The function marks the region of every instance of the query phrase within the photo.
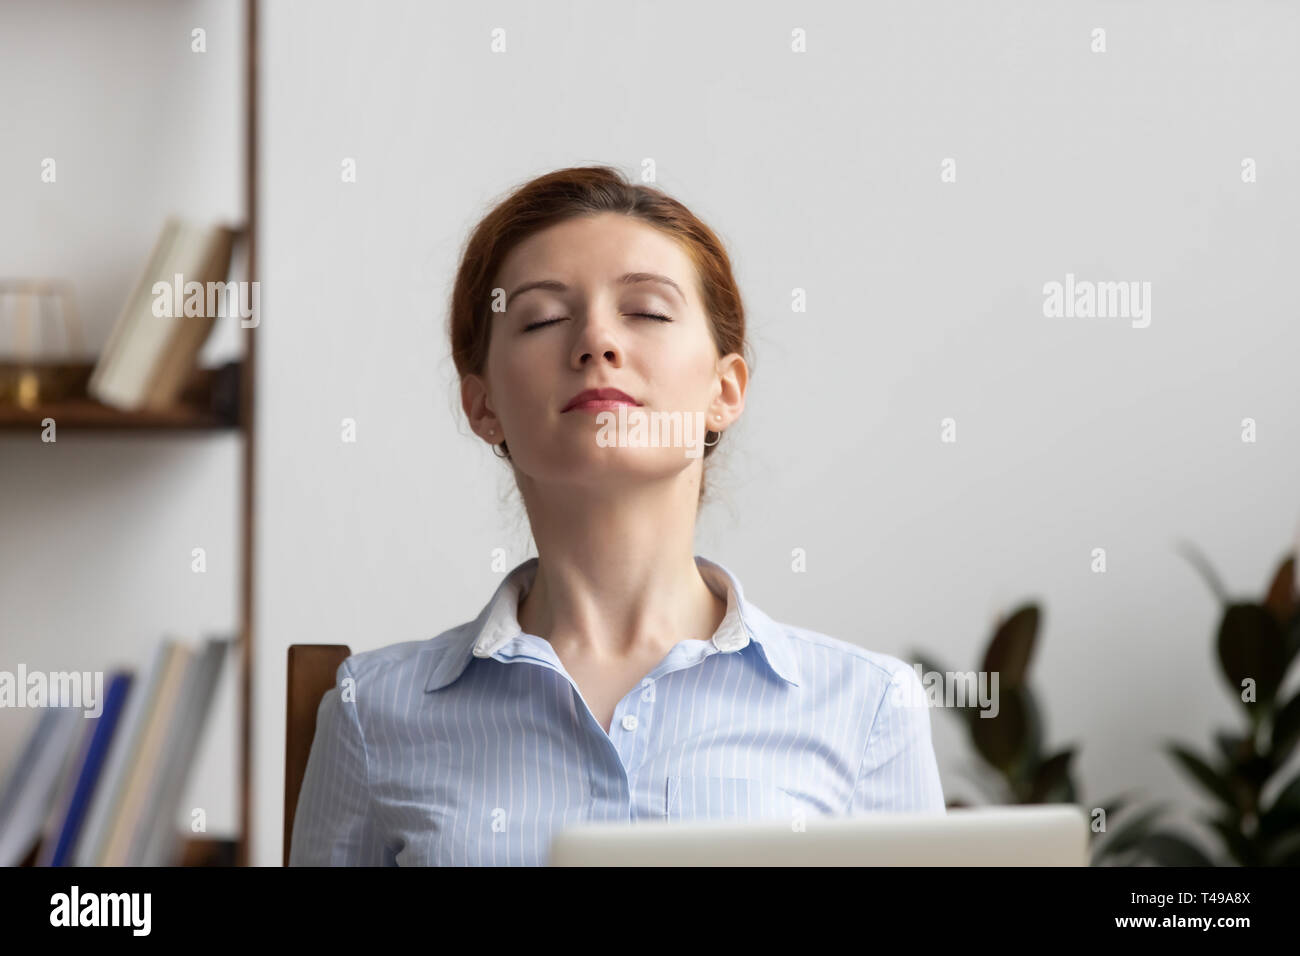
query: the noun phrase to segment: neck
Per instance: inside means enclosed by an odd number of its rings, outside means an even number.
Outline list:
[[[547,639],[562,657],[569,653],[594,662],[612,662],[640,656],[661,657],[683,638],[709,639],[725,615],[726,599],[715,595],[705,583],[693,558],[698,481],[683,481],[681,474],[659,481],[575,489],[573,485],[546,485],[520,475],[520,487],[538,548],[539,563],[533,584],[518,606],[518,619],[524,631]]]

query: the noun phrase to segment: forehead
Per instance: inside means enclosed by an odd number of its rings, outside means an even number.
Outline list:
[[[608,283],[627,272],[658,272],[674,279],[689,295],[696,284],[694,266],[689,256],[677,241],[649,224],[626,215],[615,213],[601,213],[567,220],[535,233],[515,246],[502,262],[495,285],[510,288],[521,282],[552,278],[567,282]]]

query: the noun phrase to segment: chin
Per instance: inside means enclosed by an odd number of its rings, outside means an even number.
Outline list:
[[[581,484],[606,483],[616,485],[626,482],[633,483],[668,478],[678,473],[692,461],[685,457],[681,449],[671,448],[646,448],[602,447],[586,442],[578,449],[561,447],[564,443],[556,442],[547,448],[536,468],[520,468],[534,477],[550,481],[570,481]]]

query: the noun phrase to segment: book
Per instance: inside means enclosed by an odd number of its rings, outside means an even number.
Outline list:
[[[154,701],[165,665],[173,650],[173,642],[164,638],[155,649],[141,677],[133,683],[119,727],[113,736],[102,778],[95,791],[85,826],[75,842],[71,855],[71,866],[96,866],[101,848],[107,837],[107,832],[116,814],[125,783],[139,745],[143,726]]]
[[[143,813],[145,795],[159,769],[162,747],[169,726],[175,719],[175,712],[187,670],[196,652],[188,646],[169,639],[169,652],[155,698],[144,721],[139,743],[128,773],[121,799],[96,865],[107,866],[123,866],[128,864],[129,841]]]
[[[83,720],[74,732],[69,747],[71,755],[64,763],[64,769],[46,807],[35,865],[47,865],[43,860],[51,852],[56,841],[61,815],[66,812],[82,764],[88,755],[97,718],[85,717],[83,711]]]
[[[36,862],[37,866],[62,866],[67,864],[73,847],[88,814],[91,798],[100,779],[109,748],[127,700],[133,678],[129,672],[119,671],[110,677],[101,714],[93,719],[89,742],[82,759],[77,763],[73,786],[69,790],[66,801],[60,801],[59,810],[56,814],[57,826],[49,835]]]
[[[181,222],[169,217],[164,223],[157,239],[112,329],[88,382],[88,393],[94,397],[104,394],[111,375],[121,367],[123,350],[128,331],[140,315],[151,308],[153,284],[166,270],[179,236]]]
[[[115,866],[174,865],[180,862],[181,827],[177,826],[179,807],[224,666],[235,642],[230,638],[208,638],[199,648],[166,635],[152,652],[142,675],[124,669],[111,673],[99,714],[87,717],[85,708],[44,708],[18,757],[0,783],[0,865],[16,865],[33,857],[36,865]]]
[[[179,843],[176,819],[184,785],[188,777],[201,731],[206,722],[212,699],[231,641],[210,637],[191,665],[181,694],[182,710],[173,722],[162,760],[162,770],[147,797],[145,807],[129,850],[127,865],[138,866],[175,865]]]
[[[34,732],[7,785],[3,809],[0,813],[0,866],[17,866],[23,861],[39,841],[50,803],[81,732],[85,729],[86,719],[81,708],[52,707],[44,710]]]
[[[150,374],[175,320],[172,316],[159,317],[153,314],[155,284],[162,281],[170,288],[175,273],[191,274],[198,269],[202,255],[200,230],[193,224],[171,217],[164,226],[164,232],[172,235],[163,257],[143,274],[118,320],[123,328],[110,361],[101,370],[99,362],[88,383],[88,393],[104,404],[128,410],[141,408]]]
[[[175,404],[196,364],[197,357],[217,321],[219,310],[224,312],[224,318],[238,315],[239,297],[237,290],[229,290],[224,283],[229,274],[233,248],[237,235],[234,230],[224,227],[213,227],[208,234],[207,256],[195,279],[204,284],[203,314],[198,316],[187,315],[175,321],[147,387],[142,403],[145,408],[164,408]],[[220,283],[230,295],[208,295],[208,283]]]
[[[145,267],[122,310],[87,384],[88,394],[102,403],[126,410],[166,407],[175,403],[218,316],[208,312],[208,283],[223,282],[228,274],[236,230],[226,226],[204,226],[171,216],[166,222]],[[203,291],[200,315],[186,315],[186,284],[197,281]],[[155,294],[158,282],[167,288]],[[156,314],[156,304],[165,314]]]

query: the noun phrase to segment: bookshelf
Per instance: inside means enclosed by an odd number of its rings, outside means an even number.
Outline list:
[[[81,395],[29,406],[0,403],[0,433],[39,436],[45,419],[53,418],[59,431],[92,431],[115,441],[129,442],[138,436],[163,436],[191,440],[196,433],[238,434],[240,450],[238,503],[239,541],[237,653],[239,657],[235,709],[240,723],[235,743],[237,770],[237,833],[234,839],[204,837],[183,841],[181,866],[248,866],[251,829],[251,707],[252,693],[254,556],[256,327],[243,330],[241,357],[217,369],[195,369],[179,404],[161,411],[121,411]],[[247,281],[258,281],[257,252],[258,195],[257,184],[258,22],[259,0],[243,0],[245,23],[242,54],[245,83],[242,121],[244,126],[245,219],[241,225],[247,236]],[[35,850],[24,863],[31,864],[37,855]]]

